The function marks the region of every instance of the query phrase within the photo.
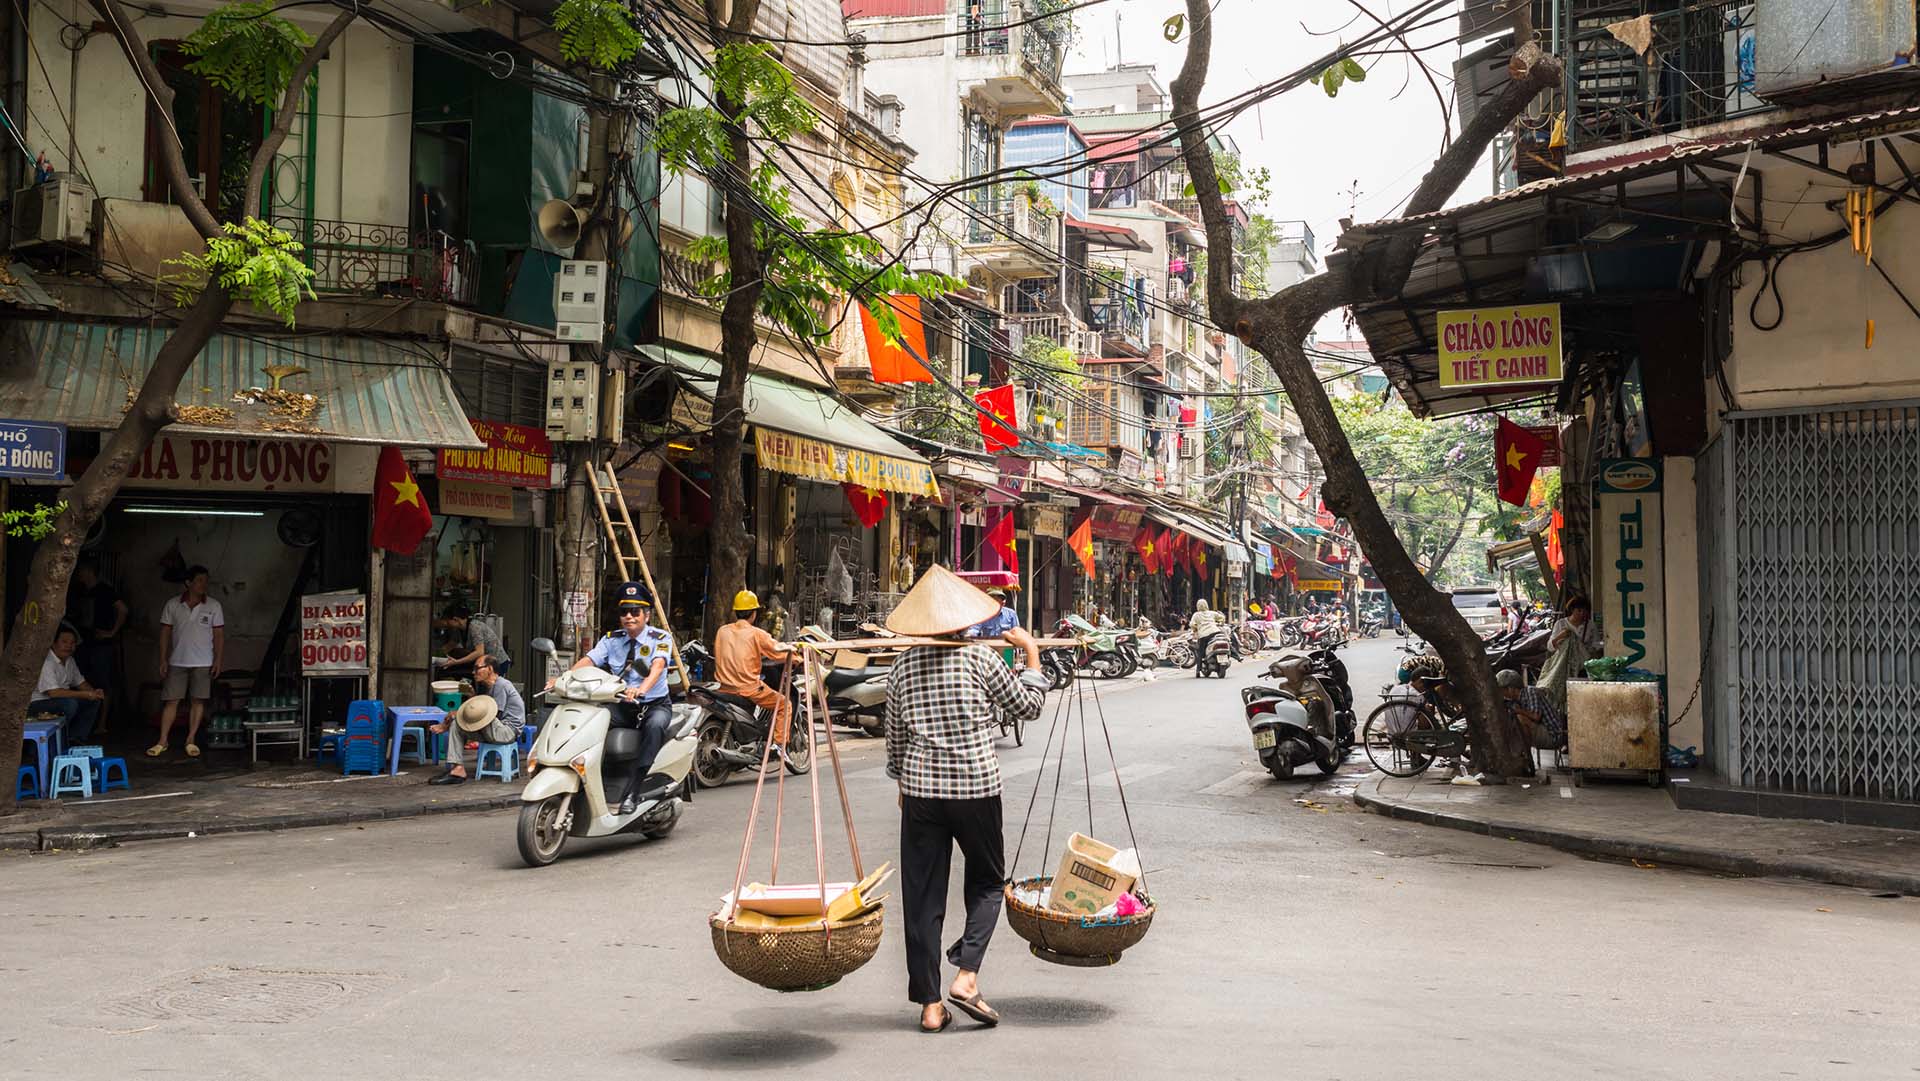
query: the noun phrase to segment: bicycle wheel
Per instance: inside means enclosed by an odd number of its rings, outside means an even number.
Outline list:
[[[1437,731],[1441,726],[1431,712],[1421,703],[1408,700],[1391,700],[1381,704],[1368,717],[1362,729],[1361,739],[1369,759],[1375,768],[1389,776],[1402,778],[1417,776],[1428,768],[1433,760],[1429,755],[1410,749],[1406,743],[1407,734],[1418,731]]]

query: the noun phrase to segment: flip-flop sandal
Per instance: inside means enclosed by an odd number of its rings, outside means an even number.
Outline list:
[[[146,757],[158,757],[165,753],[167,749],[166,744],[156,744],[145,751]]]
[[[926,1027],[923,1021],[919,1026],[920,1031],[927,1034],[934,1034],[944,1031],[954,1023],[954,1016],[953,1011],[942,1008],[942,1020],[938,1026],[933,1028]]]
[[[201,749],[195,744],[186,744],[185,752],[188,756],[196,758],[201,755]]]
[[[950,992],[947,997],[949,1001],[980,1023],[989,1027],[997,1025],[1000,1021],[1000,1015],[981,999],[978,993],[971,996],[961,996]]]

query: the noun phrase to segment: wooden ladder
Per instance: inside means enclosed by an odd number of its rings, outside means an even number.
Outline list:
[[[643,580],[654,601],[652,623],[669,635],[672,660],[678,673],[682,692],[692,688],[691,680],[671,627],[621,488],[611,463],[589,463],[587,467],[597,509],[611,550],[618,562],[625,581]]]

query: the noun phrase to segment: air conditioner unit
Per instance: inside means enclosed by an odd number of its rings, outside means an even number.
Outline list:
[[[606,263],[593,260],[563,260],[559,265],[554,281],[553,298],[556,337],[563,341],[597,343],[603,340],[608,282],[608,268]]]
[[[1197,458],[1201,455],[1202,445],[1201,437],[1189,435],[1180,435],[1178,445],[1178,456],[1185,459]]]
[[[546,433],[552,441],[590,441],[596,437],[598,431],[601,372],[599,365],[585,359],[551,362],[547,384]]]
[[[90,246],[92,241],[92,215],[95,193],[90,185],[70,173],[56,173],[50,180],[15,192],[11,222],[11,248],[16,249],[48,245]]]

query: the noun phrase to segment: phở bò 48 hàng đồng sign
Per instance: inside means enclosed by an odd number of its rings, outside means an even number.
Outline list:
[[[1437,317],[1439,383],[1443,387],[1470,387],[1556,383],[1561,379],[1563,361],[1560,304],[1554,303],[1491,309],[1441,311]]]

